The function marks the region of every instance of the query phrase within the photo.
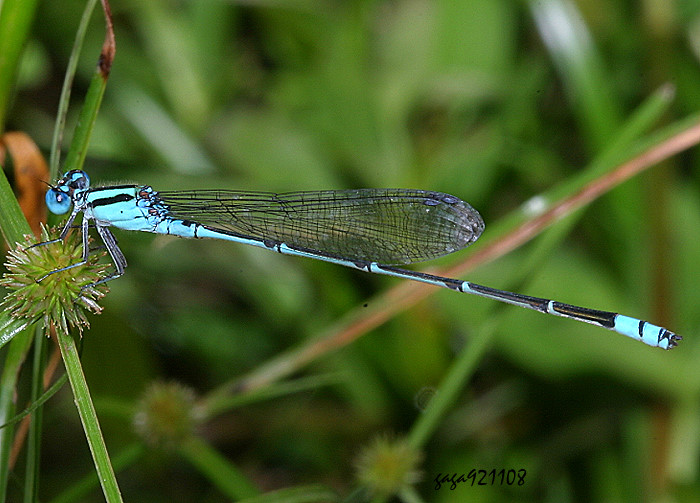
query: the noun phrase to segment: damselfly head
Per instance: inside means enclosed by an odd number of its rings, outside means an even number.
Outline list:
[[[56,186],[52,186],[46,193],[46,203],[49,210],[53,213],[59,215],[65,214],[70,208],[72,204],[74,192],[88,189],[90,182],[88,175],[83,170],[72,170],[65,173],[61,179],[59,179]]]
[[[71,193],[74,190],[84,190],[89,188],[90,182],[89,176],[83,170],[72,170],[65,173],[61,179],[57,183],[58,187],[67,187]]]

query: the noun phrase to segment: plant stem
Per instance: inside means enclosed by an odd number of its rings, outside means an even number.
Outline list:
[[[73,392],[75,402],[84,429],[97,471],[98,477],[107,501],[111,503],[123,501],[121,495],[101,431],[82,368],[75,342],[72,335],[58,332],[57,337],[62,356]]]

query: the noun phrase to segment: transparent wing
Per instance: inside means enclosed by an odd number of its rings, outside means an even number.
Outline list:
[[[360,189],[352,190],[275,193],[211,190],[158,192],[158,197],[173,218],[193,221],[228,233],[302,248],[349,260],[372,261],[387,264],[405,264],[432,259],[462,249],[476,240],[485,226],[478,212],[468,204],[453,196],[437,192],[402,189]]]

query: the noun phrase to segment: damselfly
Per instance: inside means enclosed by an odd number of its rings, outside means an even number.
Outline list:
[[[194,238],[215,238],[252,245],[286,254],[313,258],[369,272],[422,282],[596,325],[664,349],[674,348],[682,337],[668,330],[645,321],[615,313],[586,308],[491,288],[460,280],[400,268],[395,266],[428,260],[465,248],[478,239],[484,228],[484,222],[477,211],[459,198],[440,192],[402,189],[369,189],[275,193],[221,190],[155,191],[151,186],[121,185],[90,188],[89,176],[81,170],[73,170],[66,173],[46,194],[48,209],[56,214],[64,214],[73,209],[57,241],[65,238],[79,213],[83,214],[81,227],[83,252],[83,261],[60,270],[64,270],[83,264],[89,258],[88,234],[91,220],[114,263],[115,271],[97,283],[102,283],[123,275],[127,263],[109,227]]]

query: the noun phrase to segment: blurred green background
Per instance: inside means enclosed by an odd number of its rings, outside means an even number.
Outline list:
[[[614,142],[636,108],[663,84],[675,86],[675,98],[654,129],[689,116],[700,108],[700,3],[691,1],[525,0],[264,1],[115,0],[112,5],[118,50],[85,167],[94,183],[139,182],[163,190],[198,187],[276,191],[368,187],[413,187],[448,192],[472,203],[488,223],[484,235],[533,197],[567,181],[604,154],[625,158]],[[359,485],[354,471],[359,452],[381,434],[403,436],[412,428],[458,356],[481,330],[494,330],[488,350],[425,446],[415,491],[424,501],[698,501],[700,441],[700,346],[696,341],[700,319],[700,165],[691,150],[620,186],[584,209],[558,245],[532,261],[536,240],[464,278],[478,283],[645,318],[686,337],[673,353],[656,350],[598,328],[441,290],[336,352],[324,354],[296,376],[332,376],[329,384],[228,409],[201,425],[199,433],[262,491],[315,482],[333,488],[344,498]],[[125,276],[111,284],[103,315],[91,317],[82,359],[111,454],[140,442],[129,414],[153,381],[176,381],[203,395],[293,347],[324,333],[401,281],[239,245],[115,231],[130,265]],[[25,131],[48,153],[62,80],[84,2],[40,2],[4,128]],[[116,472],[126,501],[230,501],[194,465],[168,449],[149,448]],[[65,493],[91,472],[93,463],[67,386],[45,406],[41,490],[45,502]],[[472,469],[527,469],[524,486],[434,487],[438,473],[465,473]],[[73,126],[103,42],[105,21],[97,10],[91,23],[72,96],[69,124]],[[438,265],[455,264],[469,252],[434,261]],[[98,488],[76,501],[102,501]]]

